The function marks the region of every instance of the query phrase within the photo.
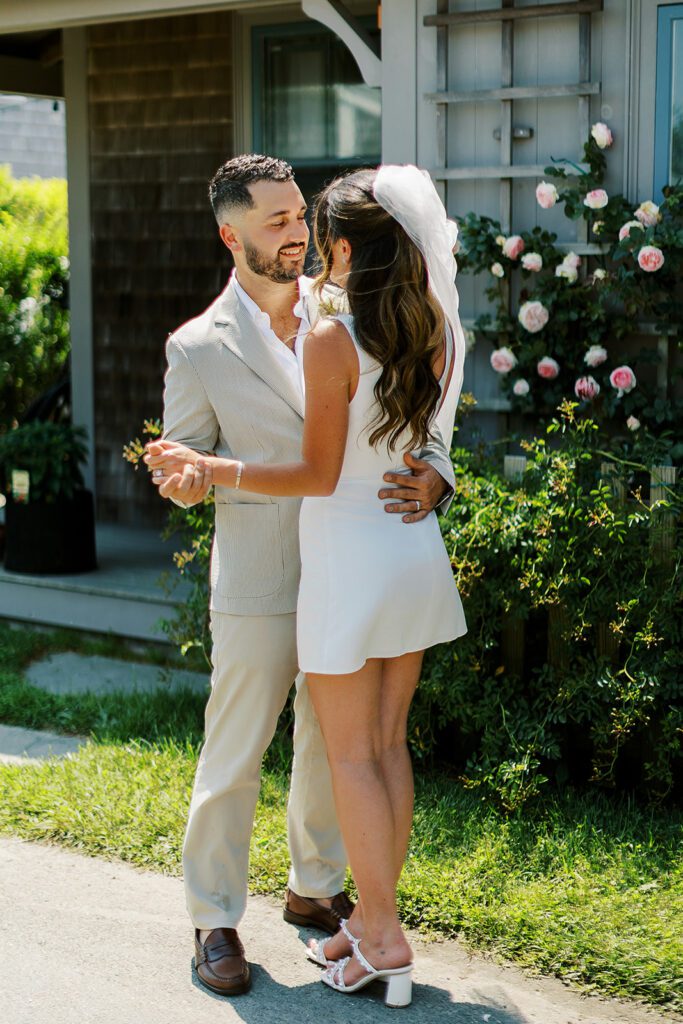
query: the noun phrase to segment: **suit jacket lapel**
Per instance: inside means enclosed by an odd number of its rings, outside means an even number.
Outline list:
[[[283,369],[241,302],[230,282],[224,291],[217,309],[216,325],[220,330],[223,343],[302,417],[304,413],[304,401],[302,393]]]

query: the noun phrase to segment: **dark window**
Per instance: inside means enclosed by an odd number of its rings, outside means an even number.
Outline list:
[[[327,29],[307,22],[253,29],[253,129],[254,149],[286,159],[293,164],[301,189],[307,197],[340,171],[358,166],[374,166],[379,163],[381,150],[381,89],[366,86],[352,55],[342,41]]]

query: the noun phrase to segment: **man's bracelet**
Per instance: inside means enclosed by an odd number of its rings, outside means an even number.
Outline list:
[[[244,468],[244,464],[242,461],[238,461],[237,466],[237,470],[235,483],[234,488],[236,490],[240,488],[242,473]]]

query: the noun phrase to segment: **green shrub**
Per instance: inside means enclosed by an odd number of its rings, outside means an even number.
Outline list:
[[[6,168],[0,167],[0,432],[9,428],[20,418],[32,401],[62,374],[69,351],[67,202],[65,180],[13,179]]]
[[[26,470],[30,476],[29,502],[43,500],[54,502],[62,498],[72,499],[75,491],[83,487],[83,477],[79,466],[87,458],[86,433],[84,427],[73,427],[68,424],[36,421],[31,421],[0,435],[0,486],[11,492],[11,474],[13,470]]]
[[[186,510],[168,501],[168,517],[164,533],[165,538],[178,534],[185,547],[174,555],[174,560],[180,574],[176,582],[182,577],[190,585],[187,597],[179,608],[174,619],[162,621],[162,628],[172,642],[177,645],[183,655],[194,649],[203,652],[206,662],[210,666],[210,637],[208,603],[208,590],[209,568],[214,530],[214,498],[211,492],[206,500]],[[137,437],[123,448],[123,456],[137,471],[140,467],[145,441],[161,437],[162,427],[160,420],[146,420],[143,426],[143,440]]]
[[[438,747],[472,784],[495,790],[509,809],[522,803],[548,779],[639,789],[651,796],[665,796],[672,790],[683,731],[683,680],[680,517],[683,501],[680,483],[653,505],[643,497],[641,478],[658,452],[643,439],[642,462],[601,448],[601,437],[594,420],[576,418],[577,403],[563,403],[561,419],[550,424],[549,438],[526,442],[527,464],[522,483],[506,481],[499,467],[464,449],[455,450],[456,494],[442,528],[468,619],[469,633],[453,644],[430,650],[413,710],[412,733],[415,750],[427,757]]]

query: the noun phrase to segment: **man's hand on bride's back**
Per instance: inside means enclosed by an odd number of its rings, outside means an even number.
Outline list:
[[[404,456],[404,460],[411,473],[384,473],[384,481],[397,486],[382,489],[378,493],[379,498],[389,502],[384,506],[387,513],[402,513],[404,522],[408,523],[421,521],[439,505],[445,494],[449,489],[449,485],[429,462],[419,459],[409,453]]]

